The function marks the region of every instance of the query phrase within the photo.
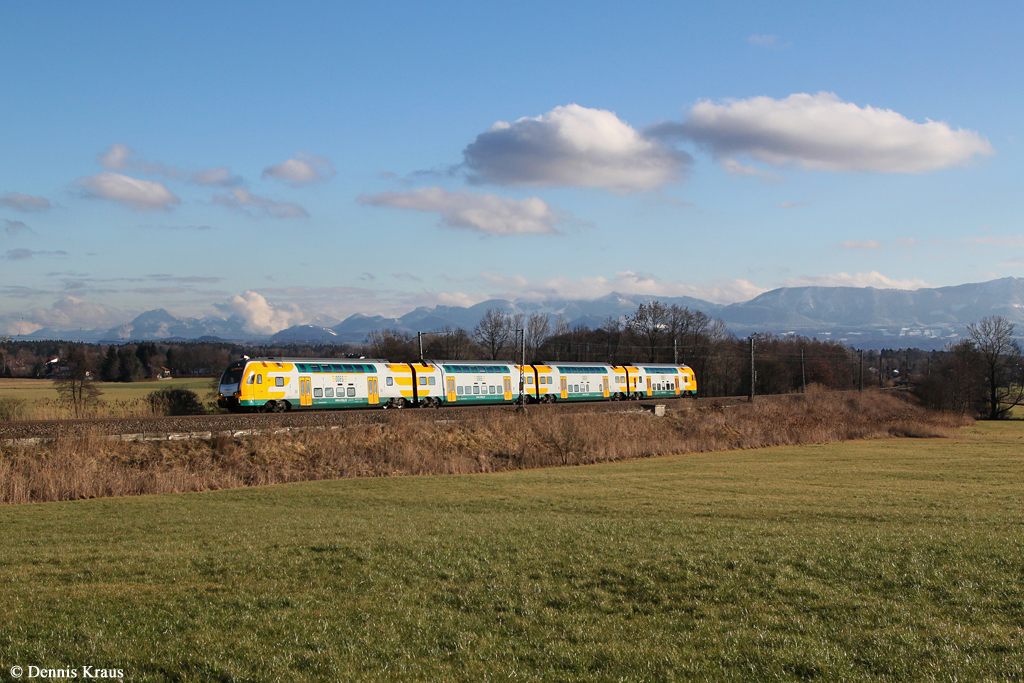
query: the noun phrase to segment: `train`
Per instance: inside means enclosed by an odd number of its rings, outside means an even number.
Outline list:
[[[384,359],[370,359],[245,357],[230,363],[219,380],[219,405],[233,412],[285,412],[295,410],[331,410],[353,408],[374,408],[439,407],[449,405],[509,404],[518,402],[543,403],[683,397],[696,397],[697,383],[693,370],[684,364],[638,363],[621,365],[555,361],[526,365],[502,361],[462,360],[423,360],[412,362],[394,362]]]

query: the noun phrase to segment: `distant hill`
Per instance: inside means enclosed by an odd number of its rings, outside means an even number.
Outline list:
[[[963,335],[967,325],[988,316],[1001,315],[1017,325],[1018,334],[1024,333],[1024,279],[1011,277],[991,281],[930,289],[904,290],[846,287],[806,287],[774,289],[746,302],[724,305],[689,297],[662,297],[613,293],[597,299],[533,301],[494,299],[468,307],[421,307],[395,318],[357,314],[339,322],[326,316],[307,324],[288,328],[266,338],[245,331],[246,320],[236,314],[229,317],[180,318],[163,309],[147,311],[125,325],[104,330],[39,330],[28,338],[111,340],[197,339],[201,337],[242,340],[253,339],[315,343],[362,343],[371,331],[388,328],[410,333],[448,328],[473,329],[492,307],[512,314],[546,314],[553,323],[560,316],[571,326],[584,325],[595,329],[607,318],[623,319],[634,313],[640,304],[658,300],[667,305],[676,304],[722,319],[733,333],[743,337],[753,332],[770,332],[838,340],[862,348],[902,347],[939,348]]]

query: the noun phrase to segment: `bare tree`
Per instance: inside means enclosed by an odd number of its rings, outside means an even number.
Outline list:
[[[640,347],[646,351],[648,362],[656,362],[658,350],[663,347],[668,332],[669,314],[668,308],[656,300],[649,303],[640,305],[636,313],[628,318],[628,328]]]
[[[76,418],[83,417],[86,409],[91,406],[96,404],[102,391],[94,384],[91,369],[91,361],[85,347],[81,344],[70,347],[64,365],[58,365],[58,375],[55,381],[55,387],[61,400],[72,406]]]
[[[411,334],[392,329],[374,330],[367,335],[366,342],[375,357],[388,359],[394,361],[409,361],[417,358],[418,354],[414,349],[413,338]]]
[[[474,340],[480,345],[491,360],[497,360],[502,353],[512,344],[514,335],[514,326],[513,317],[497,309],[489,309],[481,321],[474,330],[473,335]]]
[[[0,376],[7,376],[9,372],[8,367],[8,353],[5,347],[10,343],[10,337],[4,335],[0,335],[0,364],[2,364],[2,369],[0,369]]]
[[[619,352],[622,342],[623,325],[620,319],[612,317],[608,317],[602,323],[598,331],[603,334],[605,341],[605,351],[606,361],[617,365]]]
[[[1014,325],[1001,316],[986,317],[977,324],[968,325],[968,334],[980,355],[987,391],[989,419],[999,419],[1007,416],[1014,405],[1019,405],[1024,397],[1024,382],[1021,373],[1022,353],[1019,345],[1013,337]]]
[[[987,390],[984,379],[981,356],[971,339],[964,339],[954,344],[947,345],[933,375],[924,377],[918,384],[918,393],[929,407],[942,410],[947,410],[961,414],[980,414],[987,412],[988,404]]]
[[[532,313],[526,321],[526,342],[528,362],[534,363],[539,360],[537,357],[539,350],[550,335],[551,328],[548,316],[540,313]]]
[[[463,329],[446,326],[432,334],[427,340],[425,352],[429,357],[456,360],[472,358],[472,349],[474,345],[468,333]]]

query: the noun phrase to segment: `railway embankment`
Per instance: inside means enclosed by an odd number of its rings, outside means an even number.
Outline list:
[[[510,408],[494,408],[265,415],[260,414],[9,425],[0,428],[0,502],[17,503],[206,490],[335,478],[432,474],[462,474],[554,466],[567,466],[677,454],[903,436],[941,437],[971,422],[967,418],[924,410],[892,396],[872,392],[764,398],[752,404],[737,400],[669,401],[663,418],[635,403],[543,406],[521,411]]]

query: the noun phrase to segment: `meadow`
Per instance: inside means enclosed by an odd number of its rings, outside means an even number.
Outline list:
[[[121,667],[130,681],[533,681],[820,680],[837,681],[1022,680],[1024,673],[1024,422],[978,423],[947,438],[874,440],[706,453],[582,466],[454,476],[385,477],[312,482],[187,494],[0,506],[0,666]]]
[[[201,398],[209,391],[212,379],[187,377],[164,380],[146,380],[125,383],[111,382],[96,382],[95,386],[101,391],[98,405],[87,409],[85,417],[148,417],[155,414],[146,397],[154,391],[175,388],[183,388],[196,392]],[[72,407],[60,401],[53,380],[12,378],[0,378],[0,420],[35,420],[70,419],[75,416]]]

